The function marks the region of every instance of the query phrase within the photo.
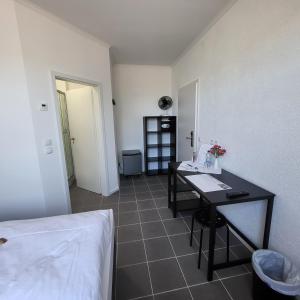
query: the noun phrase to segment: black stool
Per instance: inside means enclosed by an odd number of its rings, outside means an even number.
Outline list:
[[[191,231],[190,242],[190,246],[192,246],[193,236],[194,227],[194,223],[195,219],[198,221],[201,226],[200,239],[199,251],[198,262],[198,267],[200,270],[201,260],[202,245],[203,237],[203,229],[210,226],[209,215],[209,206],[205,206],[198,210],[193,214],[192,221]],[[228,227],[227,228],[227,242],[226,247],[227,249],[226,258],[227,264],[229,261],[229,227],[227,223],[226,219],[222,214],[218,213],[217,212],[216,221],[216,228],[220,228],[224,226]]]

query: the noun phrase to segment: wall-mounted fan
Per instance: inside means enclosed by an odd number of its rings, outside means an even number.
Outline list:
[[[159,108],[163,110],[167,110],[172,107],[173,102],[171,97],[167,96],[163,96],[159,99],[158,104]]]

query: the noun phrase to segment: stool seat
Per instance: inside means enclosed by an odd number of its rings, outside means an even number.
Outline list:
[[[209,207],[205,206],[207,207],[204,207],[194,213],[194,217],[198,222],[201,225],[205,227],[209,227],[210,226],[209,215]],[[220,228],[226,225],[226,221],[225,217],[221,214],[217,212],[216,221],[216,228]]]

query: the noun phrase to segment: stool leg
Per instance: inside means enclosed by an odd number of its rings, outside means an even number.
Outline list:
[[[193,236],[194,225],[194,221],[195,217],[193,213],[191,228],[190,242],[190,246],[192,246]]]
[[[227,254],[226,252],[227,263],[229,263],[229,243],[230,245],[229,240],[230,232],[228,224],[226,227],[227,227]]]
[[[200,239],[199,251],[198,260],[198,269],[200,269],[201,262],[202,250],[203,233],[203,228],[201,228]]]

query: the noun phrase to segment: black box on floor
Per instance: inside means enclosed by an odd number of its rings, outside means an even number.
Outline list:
[[[139,150],[124,150],[123,152],[122,150],[123,170],[123,175],[127,176],[132,175],[140,175],[142,172],[142,160],[141,151]]]

